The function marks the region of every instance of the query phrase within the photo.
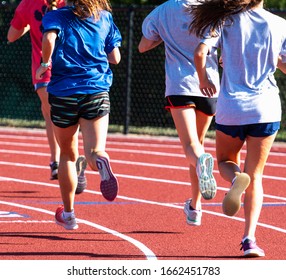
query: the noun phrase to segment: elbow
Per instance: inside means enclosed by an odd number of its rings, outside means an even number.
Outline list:
[[[110,62],[111,64],[118,65],[120,62],[120,60],[115,60]]]
[[[139,53],[143,53],[147,50],[140,44],[139,43],[138,48]]]
[[[7,38],[8,42],[11,43],[15,42],[17,39],[16,37],[11,35],[11,34],[8,33]]]
[[[116,65],[120,63],[121,59],[121,56],[119,52],[115,57],[113,63],[114,64]]]
[[[109,58],[108,62],[109,60],[109,63],[116,65],[120,63],[121,60],[121,56],[115,56],[117,57]]]

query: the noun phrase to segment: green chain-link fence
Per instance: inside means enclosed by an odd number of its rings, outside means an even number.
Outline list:
[[[164,108],[165,101],[164,98],[165,82],[164,63],[164,48],[163,44],[157,48],[144,54],[140,54],[137,49],[138,44],[141,38],[141,25],[143,20],[146,16],[154,7],[138,6],[113,6],[113,17],[122,34],[123,40],[123,44],[121,49],[122,59],[119,65],[111,66],[114,73],[114,82],[110,93],[111,103],[111,107],[110,124],[118,127],[120,133],[128,133],[131,127],[136,129],[137,133],[147,127],[160,130],[162,134],[170,129],[175,128],[170,114]],[[40,102],[33,90],[31,79],[30,63],[31,57],[31,48],[29,34],[12,44],[7,44],[6,36],[16,5],[10,4],[6,4],[3,1],[0,5],[0,34],[1,38],[0,59],[0,120],[19,119],[29,121],[43,120],[40,109]],[[284,113],[286,106],[286,80],[284,75],[278,70],[276,76],[280,88],[283,110]],[[282,131],[286,129],[286,115],[283,114]],[[284,12],[279,14],[284,17]]]

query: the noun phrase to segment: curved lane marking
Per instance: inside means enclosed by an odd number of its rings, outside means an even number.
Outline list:
[[[77,219],[79,222],[98,229],[109,233],[113,235],[129,242],[139,249],[141,251],[142,251],[148,260],[157,260],[156,255],[147,247],[142,243],[135,239],[118,232],[114,230],[108,228],[89,221],[82,219]],[[21,208],[27,209],[44,213],[54,216],[54,212],[47,210],[43,209],[20,204],[16,203],[8,202],[4,201],[0,201],[0,204],[8,205]]]

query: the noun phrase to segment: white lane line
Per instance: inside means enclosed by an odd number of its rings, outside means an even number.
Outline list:
[[[150,147],[157,148],[178,149],[182,149],[178,137],[162,136],[131,135],[115,134],[108,134],[107,142],[107,146],[121,146]],[[23,132],[30,133],[30,135],[19,135],[19,129],[14,130],[15,134],[5,134],[6,131],[10,131],[5,128],[0,127],[0,139],[11,139],[27,141],[43,141],[47,143],[47,139],[45,135],[45,130],[41,130],[35,131],[34,135],[30,129],[22,129]],[[216,151],[214,146],[215,140],[206,137],[205,145],[205,149],[211,151]],[[282,152],[270,151],[270,156],[285,157],[286,153]],[[274,142],[273,148],[278,147],[286,148],[286,144],[282,142]],[[20,143],[16,143],[4,141],[0,141],[1,145],[21,145]],[[245,145],[241,151],[244,155],[246,152]],[[82,143],[82,138],[80,133],[79,143]],[[43,145],[48,148],[48,144]],[[35,136],[36,135],[44,135],[42,136]],[[118,141],[123,140],[125,141]]]
[[[153,163],[137,162],[132,161],[120,160],[111,159],[111,162],[119,164],[133,165],[153,167],[156,168],[171,169],[184,170],[188,171],[188,167],[177,166],[173,165],[157,164]],[[0,153],[4,153],[19,154],[33,156],[45,156],[50,157],[50,153],[44,153],[34,152],[22,151],[4,150],[0,149]],[[47,166],[41,166],[29,164],[18,163],[14,162],[0,161],[0,164],[4,165],[17,166],[29,167],[36,168],[42,168],[49,169],[49,167]],[[286,177],[282,177],[266,175],[263,175],[263,178],[271,179],[273,180],[286,181]],[[286,165],[284,164],[272,164],[270,163],[265,165],[269,166],[282,167],[286,167]],[[213,172],[218,174],[218,170],[213,170],[215,171]]]
[[[129,242],[139,249],[142,253],[143,252],[146,257],[146,259],[151,260],[156,260],[157,258],[155,254],[147,247],[142,243],[139,241],[133,238],[123,234],[116,231],[100,225],[83,219],[77,219],[79,222],[98,229],[105,232],[109,233],[128,242]],[[44,213],[50,215],[55,215],[55,213],[51,211],[26,205],[15,203],[3,201],[0,201],[0,204],[12,206],[30,210]]]
[[[50,220],[7,220],[3,221],[5,220],[0,220],[0,224],[2,224],[9,223],[7,224],[14,223],[28,224],[37,223],[55,223],[54,221]]]
[[[165,183],[169,184],[176,185],[190,186],[190,182],[177,181],[173,180],[169,180],[153,178],[140,176],[136,176],[123,174],[116,174],[117,177],[120,178],[136,180],[143,181],[148,181],[161,183]],[[10,180],[20,182],[25,182],[28,184],[35,184],[47,186],[58,187],[58,185],[43,182],[43,183],[36,181],[27,181],[15,178],[12,178],[0,176],[0,181],[8,181]],[[34,165],[28,164],[16,163],[6,162],[0,161],[0,166],[1,164],[5,165],[18,166],[23,167],[45,169],[49,168],[50,167],[44,166]],[[270,198],[279,200],[286,201],[286,197],[282,197],[269,194],[264,194],[265,199],[266,198]],[[226,191],[230,190],[228,189],[230,188],[221,187],[217,186],[217,190]],[[282,177],[274,177],[273,180],[279,180],[286,181],[286,178]],[[93,171],[86,171],[87,174],[94,174],[97,172]]]
[[[118,195],[117,198],[129,201],[137,202],[154,205],[166,207],[179,209],[183,209],[183,206],[178,205],[177,203],[164,203],[153,201],[135,198]],[[23,180],[12,178],[5,178],[8,180],[24,183],[28,184],[39,185],[47,187],[57,187],[58,189],[58,185],[45,183],[46,182],[39,182],[33,181]],[[242,218],[236,217],[230,217],[218,212],[205,210],[202,210],[202,212],[212,215],[221,217],[234,220],[243,222],[246,221]],[[271,229],[280,232],[286,233],[286,229],[281,228],[269,225],[269,224],[262,223],[258,223],[258,227],[259,226]],[[97,195],[102,195],[101,192],[86,189],[85,192]],[[280,197],[269,196],[270,198],[277,198],[275,199],[286,201],[286,198]],[[268,197],[267,194],[263,196]],[[0,177],[0,181],[3,177]]]
[[[181,153],[159,152],[139,149],[132,149],[112,148],[109,146],[107,146],[106,151],[110,152],[123,153],[140,154],[156,156],[168,157],[181,158],[185,158],[185,154]],[[50,157],[50,153],[45,153],[30,151],[17,150],[7,149],[0,149],[0,153],[8,154],[6,153],[15,154],[31,155],[38,156],[45,156]],[[48,145],[36,144],[16,143],[12,143],[15,145],[13,146],[22,147],[36,147],[40,148],[44,147],[48,149]],[[266,166],[275,167],[279,167],[283,168],[286,167],[286,164],[280,163],[274,163],[268,162],[267,161]],[[275,153],[274,157],[275,156],[277,156],[286,157],[286,154],[280,153]],[[6,142],[7,145],[12,146],[12,144],[8,142]],[[3,147],[4,143],[0,142],[1,147]],[[244,163],[244,160],[241,160],[241,163]],[[210,150],[212,149],[206,148],[206,150]],[[79,148],[83,149],[82,145]]]
[[[140,176],[136,176],[116,173],[116,177],[120,178],[143,181],[148,181],[160,183],[165,183],[175,185],[181,185],[189,187],[190,186],[190,182],[179,181],[162,179],[153,178]],[[9,181],[9,180],[17,182],[24,182],[28,184],[42,185],[44,186],[59,187],[58,184],[54,184],[43,182],[24,180],[16,178],[13,178],[0,176],[0,181]],[[286,197],[284,197],[268,194],[264,194],[263,197],[268,198],[286,201]],[[37,168],[49,168],[45,166],[32,165],[22,164],[18,164],[16,165],[19,166],[23,166]],[[217,190],[226,191],[230,190],[228,189],[230,188],[221,187],[217,186]],[[282,177],[274,177],[273,180],[281,180],[285,181],[286,179],[286,178]],[[11,163],[0,162],[0,166],[2,164],[6,165],[9,164],[13,166],[17,164]],[[92,171],[86,171],[87,174],[95,174],[98,172]],[[97,192],[96,193],[101,195],[101,193]],[[90,190],[85,190],[88,191]]]

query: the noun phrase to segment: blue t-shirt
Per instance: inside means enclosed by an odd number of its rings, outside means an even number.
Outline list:
[[[52,77],[47,89],[49,93],[58,96],[68,96],[74,94],[92,94],[106,91],[108,92],[112,83],[113,75],[108,63],[107,55],[116,47],[120,47],[122,39],[119,31],[113,21],[112,14],[104,10],[100,14],[100,19],[96,21],[92,17],[84,20],[77,17],[72,11],[72,7],[65,7],[46,14],[43,19],[43,33],[52,30],[57,30],[58,36],[52,56]]]
[[[276,122],[281,120],[281,105],[278,88],[274,76],[276,69],[279,55],[284,63],[286,60],[286,21],[282,18],[269,12],[262,8],[258,8],[236,14],[232,16],[233,22],[228,22],[218,31],[218,36],[210,39],[201,40],[210,47],[217,47],[221,49],[221,54],[223,62],[223,72],[220,92],[217,104],[216,123],[224,125],[242,125],[259,123]]]
[[[174,95],[184,95],[205,97],[201,92],[199,86],[199,81],[194,62],[194,51],[200,41],[194,34],[190,34],[189,27],[191,20],[190,14],[186,12],[186,7],[190,4],[197,4],[197,0],[169,0],[154,9],[145,19],[142,25],[142,33],[146,39],[159,42],[160,38],[164,41],[166,60],[165,58],[166,85],[165,96]],[[216,86],[219,90],[219,80],[218,65],[216,49],[212,49],[207,58],[207,72],[210,79]],[[217,95],[212,96],[217,98]]]

